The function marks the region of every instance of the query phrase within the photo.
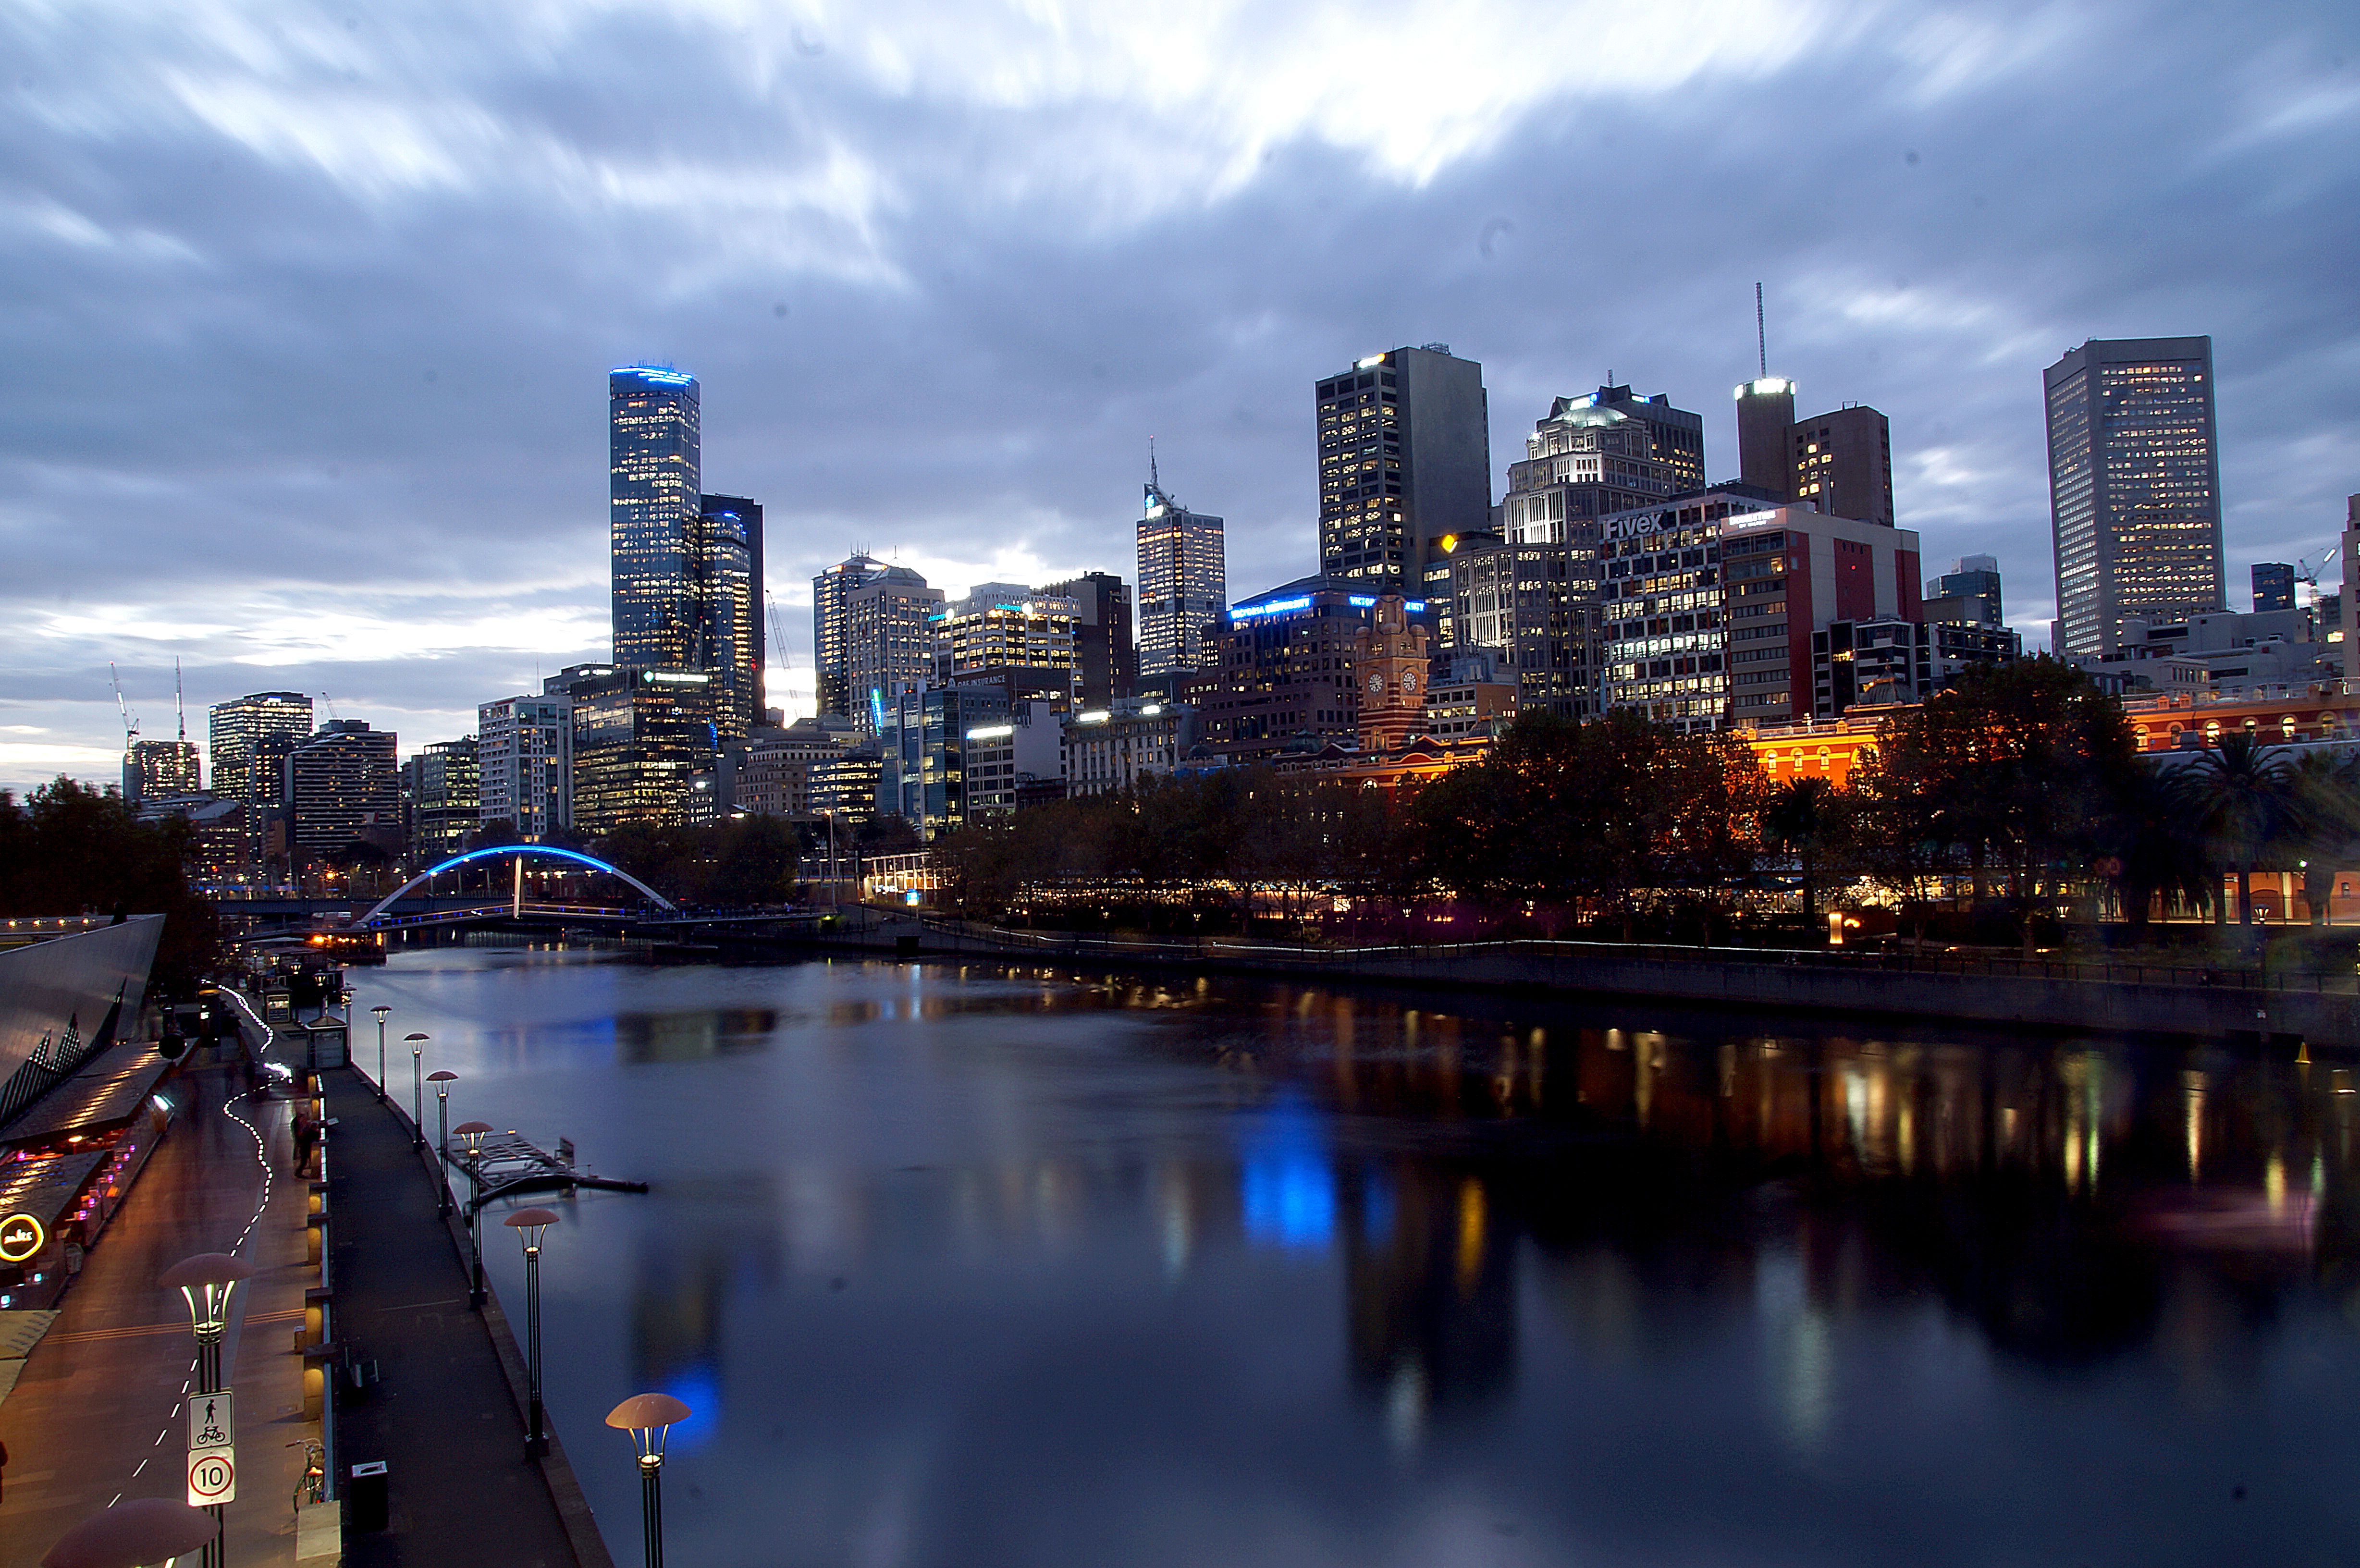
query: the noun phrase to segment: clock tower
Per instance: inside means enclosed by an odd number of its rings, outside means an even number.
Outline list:
[[[1396,593],[1379,596],[1371,621],[1357,629],[1354,644],[1354,674],[1359,685],[1358,728],[1361,751],[1371,753],[1397,751],[1426,730],[1425,706],[1429,669],[1429,632],[1409,622],[1404,598]]]

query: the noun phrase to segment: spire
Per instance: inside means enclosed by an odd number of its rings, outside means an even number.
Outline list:
[[[1149,438],[1151,472],[1150,485],[1152,488],[1160,489],[1160,479],[1157,470],[1155,448],[1155,437],[1152,435]]]
[[[175,656],[175,695],[179,724],[179,739],[181,743],[186,744],[185,705],[182,691],[180,659]]]
[[[1755,287],[1757,312],[1757,343],[1759,361],[1759,374],[1764,379],[1767,377],[1766,360],[1766,330],[1763,299],[1763,285],[1758,280]]]

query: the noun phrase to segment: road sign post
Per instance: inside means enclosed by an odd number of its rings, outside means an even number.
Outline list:
[[[220,1447],[193,1452],[190,1454],[187,1472],[187,1503],[191,1508],[212,1508],[235,1501],[235,1463],[234,1447]]]
[[[235,1443],[234,1393],[228,1389],[215,1392],[191,1395],[186,1401],[188,1433],[187,1448],[191,1456],[202,1451],[233,1448]]]

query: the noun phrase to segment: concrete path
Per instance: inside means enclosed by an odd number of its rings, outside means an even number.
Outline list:
[[[181,1297],[155,1284],[170,1265],[196,1252],[234,1251],[256,1265],[258,1273],[237,1291],[223,1358],[238,1398],[238,1496],[226,1513],[228,1560],[238,1568],[296,1562],[292,1496],[303,1460],[302,1358],[290,1348],[305,1308],[307,1183],[292,1174],[287,1104],[248,1096],[242,1070],[208,1062],[168,1079],[166,1090],[185,1102],[126,1203],[107,1227],[0,1408],[0,1437],[10,1455],[0,1501],[0,1568],[35,1568],[60,1535],[84,1517],[123,1497],[181,1497],[184,1487],[180,1401],[194,1372],[194,1348]]]

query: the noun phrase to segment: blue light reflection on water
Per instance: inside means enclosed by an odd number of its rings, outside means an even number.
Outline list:
[[[1241,1130],[1243,1163],[1240,1196],[1244,1226],[1249,1236],[1257,1242],[1297,1248],[1325,1247],[1334,1237],[1337,1213],[1336,1182],[1322,1137],[1321,1116],[1297,1094],[1290,1094],[1246,1121]]]

